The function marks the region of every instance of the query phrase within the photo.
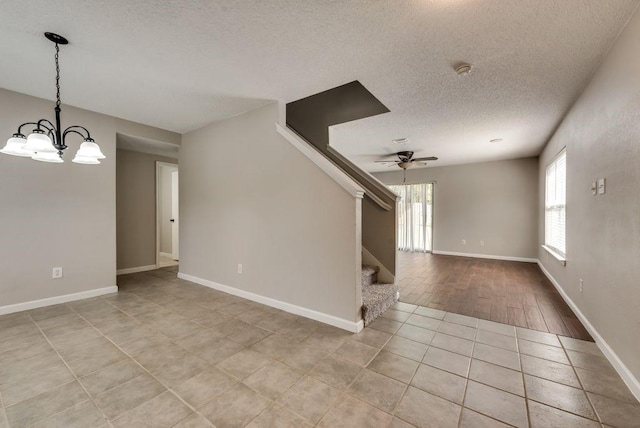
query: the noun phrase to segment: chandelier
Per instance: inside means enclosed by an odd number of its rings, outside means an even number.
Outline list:
[[[55,44],[56,90],[55,125],[47,119],[41,119],[36,122],[26,122],[19,126],[17,132],[9,138],[5,147],[0,152],[5,154],[24,157],[29,157],[34,160],[53,163],[63,163],[63,151],[67,148],[66,137],[71,134],[80,135],[84,140],[72,161],[81,164],[100,164],[99,159],[105,158],[99,147],[91,137],[89,131],[82,126],[74,125],[62,130],[60,121],[61,105],[60,92],[59,45],[68,45],[68,40],[62,36],[45,31],[44,36]],[[22,128],[28,125],[36,125],[31,134],[27,138],[22,132]]]

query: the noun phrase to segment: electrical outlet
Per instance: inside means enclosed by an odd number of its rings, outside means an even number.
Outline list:
[[[238,264],[238,268],[237,270],[238,274],[242,274],[243,272],[243,268],[242,264]]]
[[[580,279],[579,282],[579,290],[581,294],[583,291],[583,279]]]
[[[482,239],[480,242],[480,246],[483,247],[484,247],[485,243]]]
[[[63,277],[63,268],[61,267],[54,267],[52,270],[52,279],[59,279]]]
[[[466,245],[466,240],[464,239],[462,239],[462,245]]]

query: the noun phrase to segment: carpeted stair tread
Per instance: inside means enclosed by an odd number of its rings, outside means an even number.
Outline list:
[[[365,326],[369,325],[373,321],[398,301],[398,289],[397,285],[391,284],[376,284],[362,285],[362,299],[363,303],[362,308],[362,314]]]
[[[379,271],[379,267],[375,266],[367,265],[362,265],[362,282],[361,282],[363,286],[373,284],[377,282],[377,274]]]

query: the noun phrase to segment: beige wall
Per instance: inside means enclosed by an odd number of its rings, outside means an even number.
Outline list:
[[[521,258],[537,259],[538,189],[538,158],[521,159],[463,165],[412,169],[407,171],[407,183],[437,182],[434,188],[434,251],[439,251]],[[403,171],[399,170],[373,174],[385,184],[403,184]],[[466,245],[462,245],[462,239],[466,240]],[[484,247],[480,245],[480,241],[484,241]]]
[[[160,189],[160,203],[161,207],[160,224],[160,251],[168,254],[172,254],[172,224],[170,220],[172,217],[172,173],[178,170],[176,167],[161,166]]]
[[[177,163],[174,159],[143,153],[125,150],[117,150],[116,175],[117,250],[117,270],[127,269],[152,265],[156,265],[156,161],[171,163]]]
[[[179,139],[180,135],[107,116],[63,105],[62,117],[63,125],[81,124],[87,127],[106,156],[101,165],[80,165],[70,162],[81,143],[80,138],[70,137],[64,164],[49,164],[22,158],[0,154],[0,307],[15,304],[112,286],[116,285],[116,218],[115,199],[116,131],[125,131],[150,138]],[[24,122],[53,117],[54,102],[0,89],[0,134],[3,146],[7,138],[16,131],[18,125]],[[51,279],[52,267],[64,267],[64,278],[55,280]]]
[[[279,105],[275,103],[239,116],[185,134],[180,152],[180,272],[189,275],[334,316],[352,322],[358,319],[359,304],[356,288],[360,247],[357,243],[356,200],[275,131],[275,124],[278,120]],[[237,274],[237,265],[243,263],[243,274]]]
[[[634,375],[636,379],[640,379],[640,216],[640,56],[640,13],[636,13],[588,87],[572,108],[541,155],[539,178],[540,187],[539,204],[539,242],[544,244],[544,180],[545,168],[556,154],[566,145],[567,151],[567,263],[564,267],[539,247],[539,259],[606,342]],[[606,178],[606,195],[592,196],[590,186],[597,178]],[[578,281],[583,278],[585,290],[580,294]]]

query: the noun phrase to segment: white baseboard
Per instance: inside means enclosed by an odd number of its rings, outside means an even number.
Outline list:
[[[26,302],[4,306],[0,306],[0,315],[8,314],[53,305],[100,296],[103,295],[118,292],[118,286],[111,286],[102,288],[96,289],[75,293],[58,296]]]
[[[308,318],[346,330],[355,333],[360,332],[364,327],[362,318],[357,322],[347,320],[306,308],[253,293],[190,275],[180,272],[178,278],[192,282],[220,291],[243,298],[288,312]]]
[[[445,251],[440,251],[434,250],[431,254],[442,255],[447,255],[465,257],[476,258],[489,259],[511,261],[536,263],[539,261],[534,258],[514,257],[510,256],[490,255],[483,254],[465,253]]]
[[[164,257],[171,258],[172,258],[172,254],[170,253],[160,252],[159,255]]]
[[[145,266],[142,266],[117,270],[117,275],[128,274],[154,270],[158,268],[157,265],[149,265]]]
[[[596,344],[620,376],[635,397],[640,401],[640,381],[636,378],[602,337],[564,290],[551,274],[550,274],[539,260],[537,262],[541,270],[554,286],[567,304],[572,310],[588,331],[595,340]]]

